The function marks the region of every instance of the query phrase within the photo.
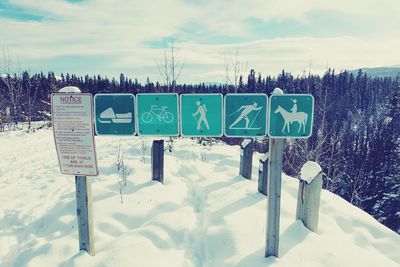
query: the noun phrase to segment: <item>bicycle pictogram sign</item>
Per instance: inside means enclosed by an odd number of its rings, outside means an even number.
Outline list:
[[[178,95],[176,94],[137,94],[137,115],[138,131],[139,135],[175,136],[179,135],[179,126]]]

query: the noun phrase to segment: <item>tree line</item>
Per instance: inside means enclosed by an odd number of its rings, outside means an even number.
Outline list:
[[[287,140],[285,149],[284,172],[290,175],[297,176],[302,165],[309,160],[317,161],[322,167],[324,172],[324,188],[340,196],[369,213],[382,223],[400,234],[400,74],[395,78],[372,78],[360,70],[355,76],[346,70],[338,73],[330,69],[323,75],[308,74],[296,77],[284,71],[275,76],[257,74],[252,70],[246,79],[240,76],[237,85],[221,84],[183,84],[165,85],[158,82],[152,82],[148,77],[143,84],[122,74],[118,79],[86,75],[82,77],[66,73],[57,78],[53,72],[30,75],[27,71],[17,74],[0,76],[0,121],[12,120],[16,123],[23,121],[42,120],[49,111],[50,94],[65,86],[77,86],[84,92],[93,93],[121,92],[132,93],[216,93],[265,93],[270,95],[274,88],[278,87],[283,89],[285,93],[311,93],[315,100],[315,109],[313,135],[307,139]],[[256,141],[256,149],[261,152],[268,151],[268,137]],[[238,144],[241,140],[222,137],[221,140],[230,144]]]

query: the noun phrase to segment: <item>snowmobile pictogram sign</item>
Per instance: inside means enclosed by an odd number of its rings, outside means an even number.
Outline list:
[[[222,94],[182,94],[180,97],[181,128],[181,136],[196,137],[221,137],[223,133],[223,98]]]
[[[225,107],[224,114],[225,112],[224,132],[226,137],[264,137],[267,133],[267,113],[268,97],[264,94],[227,94],[225,97]]]
[[[96,94],[94,98],[95,126],[96,134],[99,135],[135,135],[136,131],[134,116],[135,104],[135,98],[133,94]]]

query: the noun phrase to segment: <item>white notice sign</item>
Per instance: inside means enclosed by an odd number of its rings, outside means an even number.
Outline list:
[[[94,176],[98,175],[98,170],[94,140],[93,117],[93,100],[91,94],[79,93],[54,93],[51,100],[52,108],[52,118],[54,138],[60,167],[61,173],[84,176]]]

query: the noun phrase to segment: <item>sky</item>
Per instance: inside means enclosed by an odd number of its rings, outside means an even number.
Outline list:
[[[151,1],[103,0],[0,0],[0,49],[8,50],[14,65],[33,72],[74,73],[78,75],[98,75],[119,78],[120,73],[144,83],[147,77],[152,81],[166,82],[158,67],[164,63],[164,46],[170,53],[171,39],[174,43],[175,60],[179,64],[184,64],[177,83],[187,83],[210,82],[225,83],[228,77],[234,82],[234,66],[237,62],[238,70],[245,78],[252,68],[263,76],[279,74],[283,69],[295,75],[302,75],[309,72],[320,74],[331,68],[338,70],[400,65],[400,1],[396,0],[342,0],[328,1],[312,0],[282,1],[266,0],[155,0]],[[5,59],[4,53],[0,53],[0,61]]]

